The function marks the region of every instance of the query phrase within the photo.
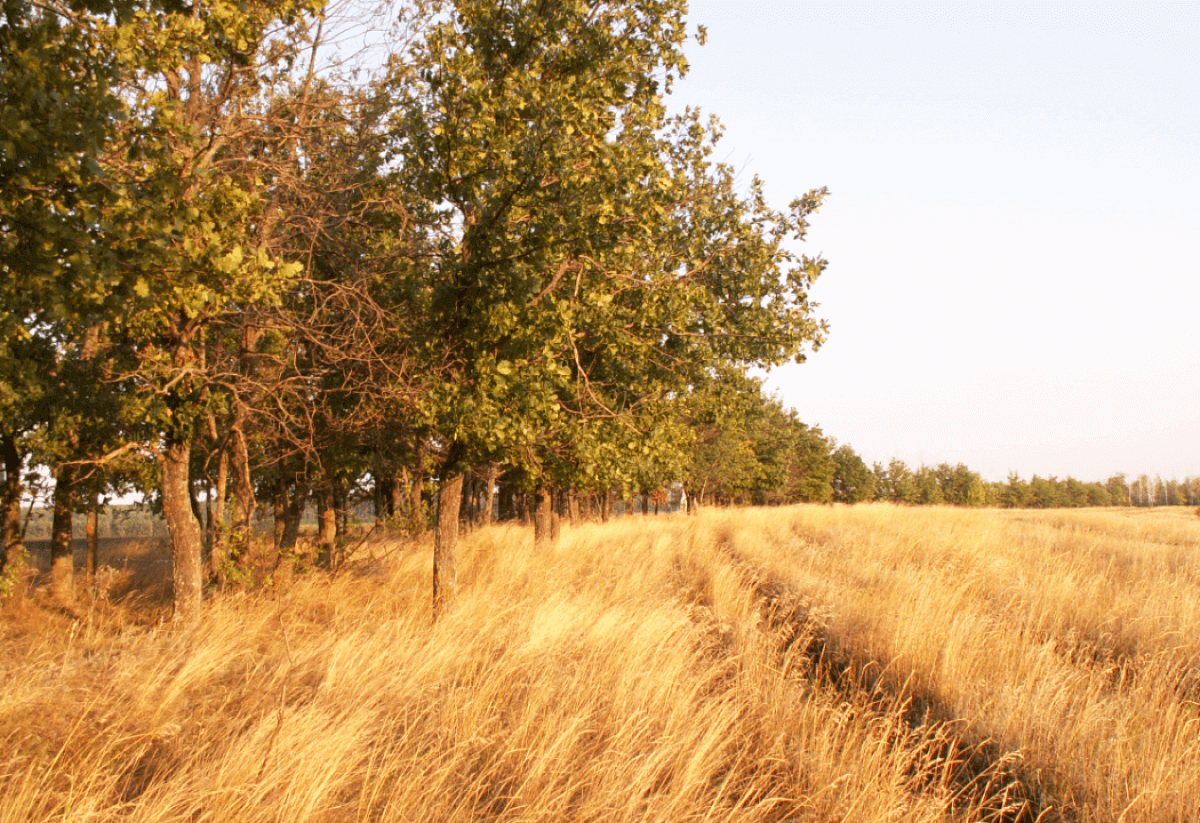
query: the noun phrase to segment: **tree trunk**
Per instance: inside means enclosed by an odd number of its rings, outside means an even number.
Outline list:
[[[220,576],[229,552],[228,533],[225,522],[225,514],[228,497],[229,459],[227,450],[222,447],[218,460],[218,472],[212,510],[212,518],[209,520],[207,538],[210,550],[210,570],[214,579]],[[215,437],[215,420],[211,428]]]
[[[337,529],[336,515],[337,515],[333,487],[327,483],[322,485],[317,494],[318,514],[318,535],[317,539],[318,549],[317,564],[327,569],[332,569],[336,547]]]
[[[484,486],[484,496],[482,516],[482,524],[487,525],[493,523],[496,517],[494,507],[500,471],[499,463],[493,462],[488,464],[486,478]]]
[[[387,491],[390,486],[390,479],[375,471],[372,495],[374,514],[374,527],[381,531],[389,516],[388,509],[388,498]]]
[[[448,460],[448,466],[443,471],[439,486],[436,533],[433,568],[433,614],[435,620],[450,610],[456,597],[457,573],[457,546],[460,510],[462,499],[464,472],[462,468],[453,464]]]
[[[192,511],[189,476],[190,445],[186,440],[170,439],[159,458],[162,475],[162,500],[172,545],[173,579],[173,598],[175,619],[189,622],[199,616],[202,599],[202,535],[199,523]]]
[[[600,515],[602,522],[608,522],[612,513],[612,489],[606,489],[603,494],[600,504]]]
[[[97,480],[93,484],[89,490],[89,496],[87,508],[87,516],[85,528],[87,549],[86,550],[86,571],[88,586],[90,587],[94,585],[97,567],[98,547],[99,494]]]
[[[297,543],[300,526],[307,503],[308,495],[308,489],[298,484],[293,484],[289,493],[289,485],[285,481],[281,486],[286,500],[283,525],[279,546],[280,552],[294,552]]]
[[[242,400],[235,400],[233,406],[233,417],[230,431],[229,450],[229,461],[234,489],[234,504],[230,546],[232,558],[236,560],[248,550],[252,534],[252,521],[257,505],[251,473],[248,445],[244,432],[247,410]]]
[[[550,524],[550,537],[551,543],[557,543],[561,534],[561,523],[566,507],[566,495],[563,491],[554,492]]]
[[[463,482],[463,499],[459,513],[460,523],[460,530],[465,527],[468,532],[474,524],[478,513],[478,479],[466,473]]]
[[[54,495],[50,553],[51,567],[51,591],[53,598],[59,605],[68,606],[74,602],[74,558],[72,534],[73,528],[73,517],[76,489],[76,468],[68,463],[58,467]]]
[[[425,530],[425,522],[422,503],[422,490],[424,479],[425,445],[423,441],[419,441],[416,448],[416,455],[410,492],[410,520],[412,534],[420,536]]]
[[[286,485],[281,478],[275,486],[273,493],[273,545],[277,552],[281,549],[286,525],[287,498]]]
[[[543,547],[552,541],[553,495],[550,487],[543,485],[537,490],[537,505],[534,517],[534,537],[535,547]]]
[[[567,493],[566,507],[569,521],[573,527],[579,522],[581,516],[578,496],[574,486]]]
[[[395,523],[404,510],[404,484],[407,480],[407,471],[402,469],[401,472],[392,475],[389,490],[388,513]]]
[[[348,492],[343,482],[339,481],[334,485],[334,501],[336,509],[336,538],[339,545],[344,545],[349,537],[349,523]]]
[[[21,520],[21,477],[22,459],[14,438],[0,432],[0,456],[3,460],[5,472],[5,481],[2,500],[2,513],[3,551],[0,555],[0,577],[9,574],[13,575],[15,588],[13,594],[19,596],[23,594],[26,569]]]

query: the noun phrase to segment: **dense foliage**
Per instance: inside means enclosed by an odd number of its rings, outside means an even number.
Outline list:
[[[55,478],[55,575],[69,596],[71,514],[97,506],[104,493],[136,488],[162,506],[171,534],[177,611],[195,613],[206,578],[221,579],[246,551],[261,497],[275,503],[278,551],[292,549],[307,501],[317,502],[322,562],[333,564],[349,497],[369,487],[381,512],[420,531],[430,514],[436,519],[435,602],[453,598],[457,522],[490,511],[501,478],[510,509],[537,506],[540,537],[549,537],[555,508],[578,508],[579,496],[653,490],[682,477],[693,436],[684,410],[696,387],[726,373],[802,359],[825,335],[806,294],[825,263],[791,252],[825,193],[814,189],[778,212],[766,203],[759,181],[737,186],[733,169],[712,159],[721,128],[695,111],[669,117],[664,97],[686,68],[684,0],[605,0],[563,4],[412,0],[383,9],[393,23],[370,68],[344,66],[337,18],[318,0],[222,0],[194,5],[165,0],[32,4],[11,0],[0,25],[0,227],[0,302],[0,450],[5,461],[5,572],[22,564],[20,503],[30,468],[44,465]]]

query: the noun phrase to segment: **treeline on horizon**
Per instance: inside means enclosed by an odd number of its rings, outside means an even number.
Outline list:
[[[684,489],[702,503],[853,503],[885,501],[909,505],[951,505],[972,507],[1053,508],[1121,506],[1200,506],[1200,477],[1165,480],[1141,475],[1132,480],[1119,473],[1100,483],[1033,475],[1027,482],[1014,472],[1003,482],[989,482],[963,464],[911,467],[899,459],[868,465],[850,446],[825,435],[819,427],[808,426],[777,397],[764,394],[760,380],[728,374],[699,388],[690,400],[693,441],[680,473]]]

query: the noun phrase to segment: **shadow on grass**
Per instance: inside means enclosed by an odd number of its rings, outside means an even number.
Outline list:
[[[851,698],[866,699],[869,709],[883,713],[897,712],[910,730],[938,731],[929,737],[932,747],[923,760],[942,763],[956,790],[955,806],[981,811],[985,819],[1013,823],[1068,823],[1074,819],[1063,808],[1077,792],[1064,784],[1060,776],[1052,776],[1054,792],[1046,785],[1044,773],[1031,774],[1018,753],[1004,748],[962,719],[939,693],[918,686],[892,669],[891,661],[871,658],[846,647],[834,633],[821,609],[789,584],[747,561],[727,541],[717,547],[740,582],[752,594],[759,607],[760,627],[776,639],[776,653],[784,670],[817,686]]]

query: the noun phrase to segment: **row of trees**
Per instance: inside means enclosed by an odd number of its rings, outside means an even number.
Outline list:
[[[1103,506],[1200,506],[1200,477],[1166,480],[1142,475],[1132,480],[1118,473],[1102,483],[1034,476],[1026,482],[1013,472],[1005,482],[988,482],[963,464],[910,467],[900,460],[868,466],[852,448],[827,437],[819,429],[805,425],[775,397],[764,394],[760,382],[740,374],[725,374],[699,386],[689,402],[693,410],[689,422],[695,433],[694,445],[684,461],[685,487],[697,496],[719,502],[844,502],[888,501],[908,505],[944,504],[973,507],[1044,508]]]
[[[768,206],[758,180],[739,186],[732,169],[712,159],[721,129],[695,111],[669,117],[663,100],[685,68],[685,0],[506,0],[406,0],[375,10],[391,24],[368,69],[347,63],[346,10],[316,0],[5,0],[0,25],[0,516],[0,578],[17,579],[23,558],[21,503],[35,466],[53,475],[52,574],[59,597],[70,598],[72,517],[121,492],[139,491],[162,508],[171,536],[177,613],[196,614],[205,583],[239,561],[264,506],[275,516],[274,545],[282,557],[295,546],[304,511],[316,506],[321,559],[332,564],[353,496],[370,495],[381,518],[436,529],[433,587],[437,611],[453,600],[459,522],[500,515],[530,517],[540,541],[553,537],[555,511],[606,513],[615,497],[681,483],[693,501],[897,501],[986,505],[1001,493],[964,468],[871,467],[765,394],[747,370],[802,358],[825,337],[807,294],[825,261],[792,253],[826,192],[813,190],[780,211]]]
[[[383,512],[421,529],[429,510],[437,529],[433,581],[435,611],[454,599],[458,522],[490,507],[495,483],[506,483],[508,506],[532,508],[539,540],[551,536],[554,499],[608,501],[613,489],[653,489],[682,476],[692,442],[706,443],[706,403],[751,368],[800,359],[824,337],[806,294],[825,262],[790,252],[826,193],[812,190],[780,212],[769,207],[757,180],[737,186],[733,169],[712,160],[720,127],[694,111],[669,117],[663,98],[685,69],[685,0],[588,0],[581,2],[408,0],[379,11],[392,24],[370,70],[350,65],[339,11],[320,0],[4,0],[0,39],[0,447],[4,473],[0,574],[13,579],[22,563],[21,500],[31,466],[54,475],[53,576],[59,597],[70,598],[72,516],[119,492],[138,489],[161,505],[171,535],[176,614],[196,614],[205,583],[244,552],[263,501],[274,510],[278,551],[294,547],[302,512],[315,502],[323,557],[330,563],[351,495],[368,486]]]

